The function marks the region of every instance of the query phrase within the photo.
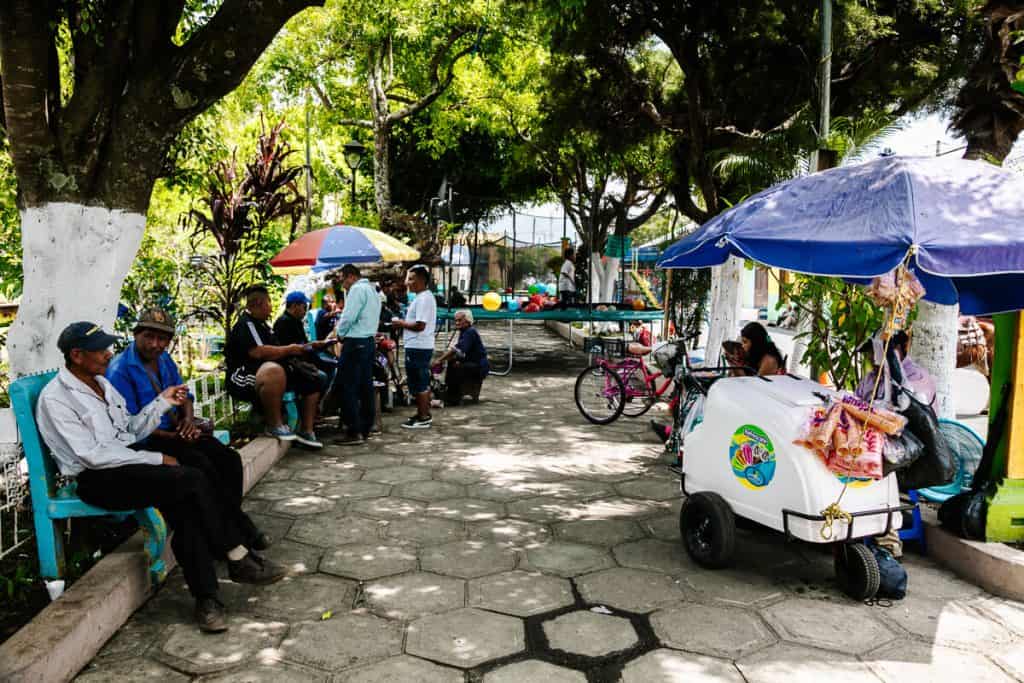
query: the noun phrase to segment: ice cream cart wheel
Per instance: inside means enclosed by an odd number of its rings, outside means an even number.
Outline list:
[[[862,543],[841,543],[834,546],[834,564],[838,585],[844,592],[852,598],[859,601],[867,600],[875,596],[880,584],[880,573],[878,564],[874,555],[868,547]]]
[[[721,496],[712,492],[706,491],[692,494],[684,502],[680,515],[680,531],[686,551],[695,562],[705,568],[716,569],[730,565],[734,555],[736,530],[734,514],[729,506]]]

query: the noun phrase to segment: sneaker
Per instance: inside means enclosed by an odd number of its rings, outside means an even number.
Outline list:
[[[422,417],[416,415],[411,417],[400,425],[404,428],[411,429],[422,429],[431,427],[432,423],[432,416]]]
[[[272,538],[266,532],[259,532],[257,536],[248,544],[249,550],[263,551],[268,549],[273,543]]]
[[[196,622],[200,630],[207,633],[221,633],[228,630],[224,606],[215,598],[201,598],[197,599],[194,613]]]
[[[236,583],[263,585],[275,583],[286,576],[288,570],[283,566],[260,556],[251,551],[241,560],[228,562],[228,571],[230,579]]]
[[[665,443],[668,439],[670,435],[670,431],[666,425],[659,424],[655,420],[651,420],[649,424],[652,430],[661,442]]]
[[[359,434],[348,434],[334,441],[335,444],[345,446],[364,445],[366,442],[366,438]]]
[[[297,439],[296,434],[286,425],[282,424],[275,427],[268,427],[266,432],[268,436],[271,436],[280,441],[292,441]]]
[[[317,439],[315,433],[311,432],[303,432],[299,431],[294,433],[294,439],[300,444],[308,448],[315,449],[322,449],[324,445],[322,442]]]

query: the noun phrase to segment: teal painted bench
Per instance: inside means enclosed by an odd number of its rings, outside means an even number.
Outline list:
[[[167,573],[166,565],[162,559],[167,539],[167,526],[160,513],[154,507],[130,511],[111,511],[89,505],[76,496],[76,481],[59,488],[57,469],[48,449],[39,434],[35,419],[35,408],[41,391],[57,373],[50,371],[40,374],[23,377],[12,383],[9,390],[11,402],[28,466],[34,525],[42,578],[55,579],[63,577],[66,569],[62,534],[56,524],[58,520],[83,517],[112,516],[123,519],[132,514],[136,518],[144,534],[144,546],[147,557],[151,582],[156,585],[163,581]]]
[[[286,391],[282,396],[282,417],[284,421],[293,431],[297,429],[299,422],[298,397],[294,392]],[[262,413],[254,407],[249,412],[248,420],[250,425],[257,425],[264,420]]]

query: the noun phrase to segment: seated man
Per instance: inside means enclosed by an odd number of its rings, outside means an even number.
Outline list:
[[[212,437],[212,424],[196,421],[192,397],[187,395],[182,405],[163,414],[158,425],[140,445],[144,448],[174,457],[179,463],[201,470],[209,480],[222,505],[225,518],[231,518],[241,532],[246,545],[253,550],[264,550],[270,546],[271,538],[259,531],[251,520],[241,509],[243,490],[243,468],[240,454]],[[135,417],[165,389],[183,384],[177,365],[167,351],[175,331],[175,322],[169,314],[156,306],[142,311],[134,330],[134,341],[110,362],[105,376],[123,397],[129,414]]]
[[[474,319],[471,311],[464,309],[456,312],[453,319],[458,333],[447,349],[438,360],[438,364],[447,362],[445,405],[452,406],[460,404],[463,397],[469,395],[474,402],[478,401],[482,382],[489,372],[489,364],[486,349],[477,330],[473,327]]]
[[[271,313],[271,305],[268,291],[264,286],[256,285],[246,291],[246,310],[232,328],[225,347],[227,372],[226,385],[228,392],[236,399],[248,402],[264,414],[268,427],[268,434],[282,441],[296,440],[309,448],[322,448],[323,444],[316,439],[314,426],[321,389],[320,378],[291,367],[288,360],[305,354],[313,349],[312,345],[292,344],[282,346],[267,323]],[[301,426],[299,432],[292,432],[282,419],[282,396],[287,389],[301,397]]]
[[[177,384],[164,389],[134,416],[129,415],[124,398],[104,376],[112,355],[108,348],[118,339],[90,322],[78,322],[65,327],[57,342],[67,364],[40,394],[36,417],[42,439],[48,444],[61,474],[77,478],[77,492],[84,502],[106,509],[119,511],[156,506],[172,530],[171,545],[189,589],[196,601],[195,616],[201,631],[221,632],[227,629],[223,605],[218,600],[218,580],[213,561],[227,559],[229,578],[238,583],[267,584],[282,579],[286,569],[257,555],[246,547],[244,533],[237,526],[238,510],[225,514],[228,504],[201,469],[181,463],[173,456],[138,445],[140,441],[151,435],[166,411],[187,401],[187,388]]]
[[[321,393],[327,390],[330,383],[331,374],[337,367],[337,359],[331,355],[322,356],[319,352],[336,344],[336,339],[319,339],[310,343],[304,323],[311,301],[301,290],[287,293],[284,311],[275,322],[273,330],[279,344],[284,345],[296,344],[313,349],[302,360],[310,362],[318,368],[317,372],[321,385]],[[311,377],[313,370],[307,367],[306,371]],[[294,358],[290,364],[295,365]]]

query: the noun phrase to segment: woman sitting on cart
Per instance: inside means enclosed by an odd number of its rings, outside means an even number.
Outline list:
[[[450,406],[459,405],[464,396],[469,396],[474,402],[478,401],[482,383],[489,371],[489,365],[486,349],[477,330],[473,326],[474,320],[471,310],[463,309],[454,313],[454,321],[457,333],[448,348],[437,361],[437,365],[447,362],[448,366],[445,378],[446,392],[444,399],[445,405]]]
[[[726,360],[731,365],[748,367],[756,370],[758,375],[763,376],[785,374],[785,361],[778,349],[770,339],[767,331],[760,323],[752,322],[742,328],[740,342],[743,349],[737,348],[732,352],[726,347]]]

